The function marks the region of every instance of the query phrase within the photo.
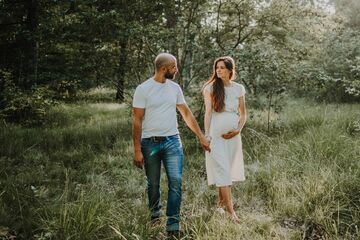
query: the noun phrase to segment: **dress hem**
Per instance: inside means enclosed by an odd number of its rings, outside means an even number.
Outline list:
[[[243,182],[247,179],[242,179],[238,180],[231,180],[233,181],[229,184],[218,184],[214,182],[215,183],[208,183],[208,186],[215,185],[217,186],[215,187],[223,187],[230,186],[234,183],[239,182]]]

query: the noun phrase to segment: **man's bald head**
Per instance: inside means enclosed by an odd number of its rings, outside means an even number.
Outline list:
[[[167,67],[173,63],[176,62],[176,58],[172,54],[166,53],[160,53],[155,59],[155,68],[157,71],[160,70],[161,67]]]

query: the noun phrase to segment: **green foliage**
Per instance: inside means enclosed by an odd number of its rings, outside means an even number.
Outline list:
[[[12,76],[11,72],[0,69],[0,110],[4,109],[8,103],[16,93],[18,90],[18,89],[13,82]]]
[[[2,98],[0,111],[1,115],[6,121],[19,123],[27,126],[40,125],[44,123],[46,116],[46,112],[54,102],[51,99],[53,92],[47,87],[35,87],[31,90],[27,91],[22,90],[14,84],[12,77],[9,73],[1,72],[3,81],[2,80],[1,94]]]
[[[303,89],[303,94],[314,98],[320,101],[337,102],[357,102],[360,100],[359,95],[359,61],[358,57],[360,48],[359,41],[359,34],[358,30],[346,27],[346,22],[338,19],[341,15],[333,18],[327,25],[329,30],[323,32],[321,37],[317,39],[311,47],[312,51],[308,55],[309,57],[303,60],[294,70],[294,78],[298,80],[297,86],[298,90]]]
[[[77,95],[77,91],[79,83],[78,81],[69,81],[64,80],[54,83],[53,89],[54,93],[55,91],[54,98],[57,99],[65,101],[71,101],[75,99]]]
[[[359,118],[354,120],[351,120],[348,124],[347,128],[346,128],[348,133],[352,136],[356,136],[360,135],[360,115]]]
[[[325,3],[311,4],[311,1],[264,0],[256,1],[189,1],[162,0],[157,2],[135,1],[121,1],[91,2],[79,0],[67,2],[36,2],[36,9],[22,2],[14,5],[7,1],[0,4],[1,18],[6,27],[1,33],[1,53],[0,67],[12,75],[13,87],[29,91],[40,86],[49,86],[53,90],[52,98],[62,101],[75,101],[84,98],[82,93],[99,86],[116,89],[115,95],[118,100],[129,101],[126,93],[153,74],[153,59],[160,52],[171,52],[178,58],[179,72],[176,80],[190,97],[197,97],[197,90],[211,76],[213,60],[217,57],[227,55],[234,57],[238,68],[238,82],[243,83],[258,107],[279,112],[283,106],[283,94],[293,93],[323,101],[350,102],[359,101],[359,36],[355,12],[359,5],[352,0],[353,9],[340,0],[332,1],[337,12],[329,14]],[[20,103],[5,103],[6,99],[2,98],[1,104],[17,105],[21,109]],[[16,24],[18,18],[33,24],[27,25],[22,23]],[[28,95],[20,96],[22,104]],[[268,100],[263,101],[264,95]]]
[[[28,92],[22,92],[20,91],[16,94],[12,96],[13,98],[9,101],[5,107],[1,112],[7,121],[19,123],[29,126],[40,125],[44,123],[46,116],[46,112],[52,104],[54,102],[48,98],[49,92],[48,88],[44,87],[40,87]]]

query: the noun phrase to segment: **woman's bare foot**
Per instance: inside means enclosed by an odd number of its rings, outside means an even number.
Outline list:
[[[228,216],[229,218],[233,223],[238,224],[240,223],[240,220],[235,213],[235,212],[231,213],[228,213]]]

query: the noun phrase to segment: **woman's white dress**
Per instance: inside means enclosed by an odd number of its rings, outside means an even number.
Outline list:
[[[245,89],[242,85],[232,81],[229,87],[225,87],[225,111],[219,113],[212,111],[209,133],[212,139],[210,144],[211,152],[206,152],[206,166],[208,185],[213,185],[214,183],[217,187],[224,186],[231,186],[233,181],[244,181],[245,179],[242,146],[241,136],[237,135],[230,139],[225,139],[220,136],[238,127],[239,117],[238,107],[239,105],[239,98],[245,95]],[[212,92],[212,85],[210,84],[205,87],[205,91]]]

